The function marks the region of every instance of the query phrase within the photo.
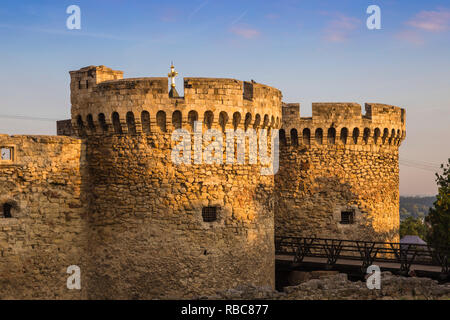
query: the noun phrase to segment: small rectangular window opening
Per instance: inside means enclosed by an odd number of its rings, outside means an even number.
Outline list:
[[[341,219],[340,223],[343,224],[353,224],[354,222],[354,212],[352,211],[342,211],[341,214]]]
[[[202,212],[203,221],[206,222],[213,222],[217,220],[217,207],[203,207]]]

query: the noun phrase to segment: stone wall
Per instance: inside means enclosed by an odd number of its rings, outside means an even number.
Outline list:
[[[399,181],[398,148],[405,135],[404,110],[393,106],[370,104],[366,105],[366,115],[362,115],[360,105],[352,103],[322,103],[313,105],[313,118],[300,118],[298,103],[283,106],[283,126],[280,132],[280,170],[275,178],[277,198],[275,217],[276,235],[293,235],[311,237],[389,241],[399,241]],[[350,212],[353,217],[353,224],[342,223],[342,212]]]
[[[171,144],[170,135],[152,135],[120,136],[88,138],[88,160],[91,177],[91,188],[88,192],[92,197],[89,213],[91,230],[88,242],[91,264],[88,287],[90,298],[144,299],[155,298],[182,298],[202,293],[210,293],[216,288],[228,288],[232,285],[251,284],[274,286],[273,199],[273,176],[260,176],[260,165],[174,165],[170,158]],[[217,222],[203,222],[202,208],[207,206],[219,207]]]
[[[274,287],[274,229],[277,235],[294,235],[360,239],[398,240],[398,148],[405,135],[405,114],[403,109],[379,104],[367,104],[364,116],[358,104],[314,104],[312,118],[300,118],[299,104],[281,105],[281,91],[265,85],[231,79],[185,78],[183,98],[169,98],[167,78],[123,79],[123,73],[101,66],[92,66],[71,72],[72,120],[58,123],[58,134],[80,137],[0,136],[0,147],[14,148],[15,160],[0,162],[0,204],[12,206],[12,218],[0,217],[0,298],[57,298],[124,299],[185,298],[243,285]],[[173,131],[182,128],[192,133],[194,121],[202,122],[201,133],[213,128],[218,132],[255,129],[280,129],[280,170],[277,176],[260,174],[264,165],[259,157],[254,165],[249,163],[250,149],[246,141],[245,164],[225,164],[225,152],[222,164],[194,164],[194,153],[190,163],[177,165],[172,161]],[[66,288],[67,268],[76,264],[82,269],[82,291],[70,291]],[[217,219],[208,223],[203,216],[204,207],[217,208]],[[355,214],[353,224],[340,224],[341,211],[351,211]],[[204,150],[210,142],[205,140],[199,149]]]
[[[104,298],[130,299],[137,298],[183,298],[198,294],[212,293],[214,289],[246,284],[274,286],[274,239],[273,208],[274,176],[261,176],[261,163],[249,164],[247,151],[246,164],[173,164],[170,154],[176,142],[171,139],[173,130],[182,128],[192,133],[193,123],[197,120],[203,122],[202,133],[211,128],[219,131],[255,128],[279,128],[281,121],[281,94],[279,90],[256,83],[246,83],[232,79],[185,78],[184,98],[169,98],[167,78],[147,78],[100,81],[103,73],[114,75],[112,70],[102,67],[92,67],[71,72],[72,123],[76,133],[86,141],[90,188],[88,192],[90,197],[88,213],[90,217],[88,295],[91,299]],[[218,219],[214,222],[203,222],[202,211],[204,207],[218,207]],[[88,80],[88,87],[78,86]]]
[[[83,254],[86,236],[86,229],[82,196],[82,172],[80,168],[84,163],[84,149],[81,140],[64,137],[30,136],[14,136],[0,135],[0,146],[14,148],[14,161],[8,162],[0,161],[0,299],[26,299],[37,298],[60,299],[76,299],[85,297],[85,290],[67,290],[66,283],[68,276],[67,267],[74,264],[84,268]],[[12,207],[10,218],[6,218],[3,210],[5,203]]]

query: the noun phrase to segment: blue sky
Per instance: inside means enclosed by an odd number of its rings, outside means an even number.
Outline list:
[[[89,65],[103,65],[125,71],[125,77],[150,76],[165,76],[172,60],[180,74],[178,88],[182,87],[182,76],[229,77],[245,80],[251,79],[282,89],[285,102],[301,102],[301,115],[308,116],[311,112],[311,102],[329,101],[376,102],[398,105],[407,109],[407,138],[401,149],[401,194],[434,194],[436,190],[433,169],[450,157],[450,1],[255,1],[251,0],[231,1],[131,1],[109,0],[69,1],[20,1],[0,0],[0,132],[12,134],[55,134],[55,125],[50,119],[69,118],[69,71]],[[373,3],[381,8],[381,30],[367,30],[367,7]],[[68,30],[66,8],[73,3],[81,8],[81,30]],[[6,115],[45,118],[41,120],[11,119]]]

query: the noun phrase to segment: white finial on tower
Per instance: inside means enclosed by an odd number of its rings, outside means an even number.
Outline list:
[[[171,88],[169,92],[169,97],[174,98],[178,98],[179,96],[179,95],[175,88],[175,78],[178,74],[179,73],[175,71],[175,68],[172,61],[171,66],[171,70],[168,74],[168,76],[171,80]]]

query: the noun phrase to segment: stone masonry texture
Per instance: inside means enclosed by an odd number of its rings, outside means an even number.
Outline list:
[[[167,78],[145,78],[123,79],[123,73],[103,66],[90,66],[71,72],[71,120],[58,121],[58,136],[0,136],[0,147],[12,148],[15,157],[10,161],[0,161],[0,214],[8,203],[12,208],[12,218],[0,215],[0,299],[149,299],[188,298],[244,286],[275,288],[275,235],[294,235],[335,238],[398,240],[399,214],[398,148],[405,135],[405,111],[397,107],[366,103],[366,114],[362,115],[360,105],[351,103],[331,103],[313,104],[313,118],[300,118],[300,104],[283,104],[281,91],[265,85],[231,79],[184,78],[184,97],[169,98]],[[249,163],[247,153],[245,164],[194,164],[175,164],[170,156],[177,142],[171,136],[175,129],[193,130],[194,121],[201,121],[203,135],[209,128],[219,131],[280,129],[280,169],[276,175],[261,175],[261,169],[266,166],[258,156],[257,163]],[[67,268],[70,264],[81,267],[81,290],[67,290]],[[205,223],[202,213],[205,207],[216,207],[217,220]],[[342,211],[353,212],[353,224],[341,224]],[[200,148],[205,149],[210,142],[202,142]]]
[[[377,241],[399,241],[399,177],[398,148],[405,135],[405,117],[404,110],[397,107],[377,104],[366,104],[366,115],[361,115],[361,105],[352,103],[315,103],[312,107],[312,118],[300,118],[298,104],[287,104],[283,106],[283,124],[280,133],[280,170],[275,179],[277,204],[275,214],[276,235],[291,235],[296,236]],[[353,216],[353,224],[341,224],[341,212],[351,212]]]

